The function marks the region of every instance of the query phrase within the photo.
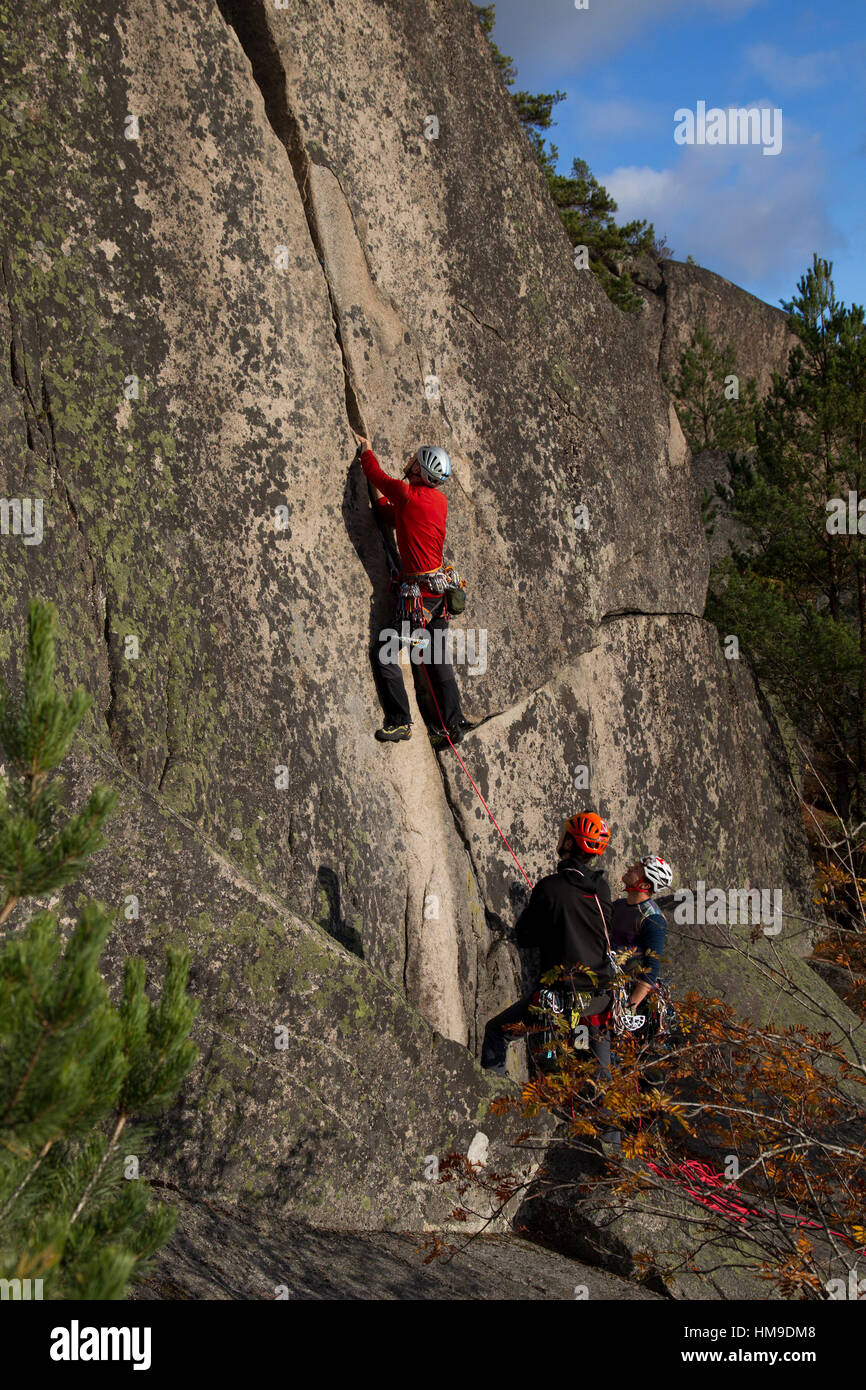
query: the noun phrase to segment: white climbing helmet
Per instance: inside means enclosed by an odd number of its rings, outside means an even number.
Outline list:
[[[670,866],[661,856],[651,855],[645,855],[640,861],[643,867],[646,880],[650,883],[655,891],[670,887],[673,879],[673,874]]]
[[[437,486],[442,485],[450,476],[452,469],[451,461],[447,452],[439,446],[432,445],[430,446],[421,446],[417,452],[417,461],[422,471],[430,482]]]

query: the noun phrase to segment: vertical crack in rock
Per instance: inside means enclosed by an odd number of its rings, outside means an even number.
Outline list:
[[[115,671],[112,660],[106,584],[99,565],[95,561],[77,508],[61,468],[51,396],[42,366],[43,352],[38,315],[34,320],[33,340],[30,345],[36,372],[34,381],[28,366],[28,353],[22,319],[17,307],[11,256],[8,246],[4,245],[0,263],[10,323],[10,376],[21,402],[25,423],[27,448],[35,453],[37,438],[41,439],[53,489],[59,483],[70,519],[79,538],[99,642],[105,644],[108,670],[109,706],[104,712],[110,735],[116,697]]]
[[[166,755],[158,782],[157,788],[160,793],[163,789],[164,782],[172,761],[172,750],[169,748]]]
[[[471,874],[474,880],[488,933],[491,912],[485,900],[482,877],[476,864],[470,840],[464,824],[462,813],[452,796],[447,775],[437,756],[444,797],[452,818],[456,832],[464,848]],[[479,1012],[482,988],[482,971],[487,978],[487,956],[490,946],[485,947],[484,939],[476,939],[473,932],[476,959],[474,1001],[471,1023],[471,1046],[474,1051],[479,1034],[483,1029],[486,1020],[479,1018]]]
[[[662,306],[663,310],[657,364],[657,371],[661,377],[661,365],[667,329],[668,303],[668,289],[667,280],[665,272],[664,263],[660,265],[661,275],[661,290]]]
[[[115,665],[112,656],[111,627],[111,612],[108,598],[107,589],[104,596],[104,617],[102,635],[105,645],[108,664],[109,680],[109,702],[104,714],[109,736],[115,746],[115,751],[118,751],[114,727],[116,715],[116,705],[117,693]]]
[[[475,957],[475,972],[473,1006],[470,1022],[469,1048],[474,1055],[478,1054],[480,1037],[482,1036],[487,1020],[480,1017],[482,990],[488,984],[487,957],[492,946],[485,947],[483,939],[473,938]],[[485,923],[487,923],[487,909],[485,909]]]
[[[270,32],[264,0],[216,0],[223,19],[234,31],[251,65],[253,79],[260,90],[269,124],[284,147],[301,199],[312,243],[323,272],[330,302],[335,338],[340,351],[343,370],[347,419],[352,429],[367,434],[340,327],[338,311],[310,189],[310,161],[299,122],[288,101],[286,76],[279,50]]]
[[[174,710],[173,699],[175,691],[172,665],[170,661],[166,685],[165,740],[166,754],[158,781],[158,791],[162,791],[166,776],[176,757],[175,741],[172,715]]]
[[[97,633],[105,645],[108,674],[109,702],[104,714],[109,735],[119,754],[119,745],[115,729],[117,689],[116,681],[117,665],[112,656],[112,652],[107,580],[94,558],[76,506],[60,467],[53,411],[47,383],[41,368],[42,356],[38,317],[36,327],[42,402],[42,412],[48,432],[42,431],[48,447],[52,473],[59,479],[66,499],[68,511],[79,535],[90,570],[89,581]]]
[[[470,841],[464,825],[460,809],[455,803],[451,793],[447,776],[438,756],[437,761],[445,799],[452,817],[456,831],[463,845],[473,873],[480,889],[480,882],[474,860]]]
[[[39,430],[37,415],[27,372],[27,361],[22,338],[19,317],[13,294],[11,259],[8,248],[4,246],[0,260],[10,323],[10,373],[12,382],[19,395],[24,417],[27,448],[32,452],[36,449],[35,433]]]
[[[410,928],[409,924],[411,888],[410,883],[407,879],[406,890],[406,902],[404,916],[404,952],[402,976],[403,990],[404,994],[408,999],[408,974],[409,956]]]

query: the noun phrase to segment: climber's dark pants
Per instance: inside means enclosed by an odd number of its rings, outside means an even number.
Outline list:
[[[504,1031],[506,1026],[519,1023],[530,1024],[538,1021],[538,1014],[529,1012],[535,995],[535,990],[488,1022],[485,1029],[482,1051],[481,1066],[485,1068],[504,1065],[506,1059],[508,1034]],[[609,1028],[589,1023],[588,1028],[590,1053],[596,1058],[598,1080],[604,1087],[611,1082],[611,1041]],[[617,1146],[621,1143],[620,1132],[608,1124],[599,1134],[603,1142]],[[600,1016],[609,1006],[610,996],[603,1001],[596,999],[592,1001],[593,1016]]]
[[[536,990],[487,1022],[482,1048],[481,1065],[485,1068],[504,1065],[506,1059],[508,1038],[515,1036],[506,1032],[506,1027],[520,1023],[530,1025],[539,1021],[539,1014],[530,1012]],[[588,1024],[590,1051],[597,1061],[599,1080],[606,1085],[611,1079],[610,1065],[611,1061],[610,1036],[607,1028]],[[600,1013],[607,1007],[606,1003],[598,1006]]]
[[[539,1015],[529,1012],[535,995],[534,991],[499,1014],[486,1024],[482,1048],[481,1061],[482,1068],[497,1067],[504,1065],[507,1053],[507,1043],[511,1035],[504,1030],[508,1025],[537,1023]]]
[[[601,1084],[606,1086],[612,1081],[611,1064],[611,1036],[609,1027],[589,1024],[589,1046],[598,1063],[598,1079]],[[605,1125],[598,1136],[604,1144],[612,1145],[618,1150],[621,1145],[621,1133],[612,1125]]]
[[[410,709],[401,668],[397,661],[388,660],[388,647],[380,636],[375,641],[371,654],[386,725],[402,725],[411,723]],[[423,664],[430,681],[445,725],[449,729],[462,718],[458,689],[447,646],[443,640],[436,662],[436,648],[432,647],[429,660]],[[448,623],[441,615],[445,602],[443,598],[423,601],[433,615],[429,623],[413,625],[409,630],[413,632],[424,626],[431,634],[431,643],[436,643],[433,635],[437,630],[447,634]],[[434,708],[432,728],[439,729],[439,721]],[[428,683],[420,670],[418,678],[425,688]]]
[[[607,1027],[588,1024],[590,1050],[598,1062],[598,1076],[601,1084],[608,1084],[612,1081],[611,1067],[611,1045],[610,1032]]]

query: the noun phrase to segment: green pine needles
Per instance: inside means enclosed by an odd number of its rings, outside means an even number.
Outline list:
[[[634,285],[629,269],[644,254],[652,252],[660,259],[672,255],[663,238],[657,239],[653,225],[641,219],[621,225],[615,221],[616,202],[590,171],[585,160],[573,159],[571,175],[557,174],[558,146],[546,141],[544,133],[555,124],[552,114],[555,106],[567,98],[565,92],[535,93],[520,90],[510,92],[521,124],[547,182],[551,196],[573,247],[585,247],[589,268],[599,281],[611,301],[624,312],[637,313],[644,311],[644,299]],[[517,70],[512,59],[500,51],[492,36],[495,23],[495,5],[477,5],[473,6],[495,62],[506,88],[512,88],[516,82]]]
[[[718,488],[725,512],[738,524],[743,539],[713,572],[706,612],[723,634],[737,633],[762,686],[791,723],[822,785],[820,803],[854,826],[866,818],[866,546],[856,510],[866,494],[866,318],[863,307],[836,301],[831,264],[816,256],[798,283],[797,295],[783,305],[799,341],[755,416],[755,448],[730,455],[730,485]],[[844,525],[834,525],[829,514],[842,511]]]
[[[45,896],[77,877],[87,859],[101,844],[100,828],[116,802],[116,794],[106,787],[96,786],[83,810],[58,829],[56,822],[63,785],[49,777],[66,754],[76,730],[92,702],[86,691],[77,689],[66,702],[54,687],[53,613],[49,605],[30,604],[23,698],[19,707],[14,707],[4,686],[0,682],[0,749],[13,775],[8,782],[0,780],[0,926],[5,922],[21,898]]]
[[[756,383],[751,377],[745,384],[741,399],[735,351],[732,345],[718,346],[713,340],[704,321],[699,321],[693,330],[690,342],[680,350],[677,372],[673,378],[663,377],[668,388],[675,397],[677,414],[689,447],[695,454],[708,450],[743,450],[753,447],[755,442],[755,419],[758,402]]]
[[[102,843],[101,830],[117,799],[111,788],[95,786],[82,810],[60,825],[62,786],[54,774],[90,705],[90,695],[79,689],[66,701],[54,686],[53,606],[34,601],[30,603],[22,699],[15,705],[0,681],[0,906],[0,1034],[0,1280],[42,1280],[42,1296],[51,1299],[119,1299],[171,1233],[175,1216],[167,1206],[151,1206],[148,1186],[137,1174],[147,1135],[146,1122],[163,1110],[196,1060],[197,1050],[188,1036],[198,1007],[186,994],[189,953],[169,950],[161,995],[156,1003],[148,998],[144,961],[126,960],[121,1001],[115,1007],[100,972],[100,962],[112,922],[101,903],[87,902],[65,942],[54,911],[39,911],[19,923],[11,915],[24,899],[49,895],[71,881]]]

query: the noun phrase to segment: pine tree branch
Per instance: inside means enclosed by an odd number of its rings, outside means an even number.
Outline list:
[[[29,1063],[2,1117],[4,1124],[17,1104],[24,1089],[35,1067],[46,1041],[48,1033],[52,1032],[51,1025],[40,1014],[39,999],[32,973],[28,968],[28,975],[31,986],[31,994],[42,1027],[42,1031]]]
[[[77,1220],[115,1147],[128,1118],[126,1114],[120,1113],[116,1125],[105,1151],[100,1161],[85,1188],[70,1218],[70,1226]]]
[[[43,1030],[27,1068],[20,1081],[2,1117],[3,1124],[17,1104],[24,1089],[34,1069],[46,1040],[47,1026],[43,1024]]]
[[[54,1138],[47,1140],[35,1162],[14,1191],[7,1200],[0,1212],[0,1221],[6,1216],[11,1207],[26,1187],[37,1171],[54,1142]]]

